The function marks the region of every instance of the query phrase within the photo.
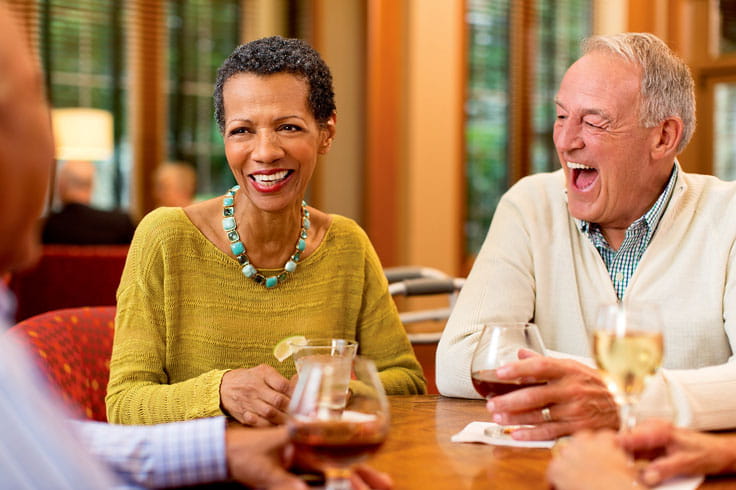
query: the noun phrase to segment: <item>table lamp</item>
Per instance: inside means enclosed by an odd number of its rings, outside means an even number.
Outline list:
[[[112,113],[103,109],[81,108],[66,108],[52,109],[52,124],[54,135],[57,160],[70,160],[103,161],[109,159],[113,152],[113,120]]]

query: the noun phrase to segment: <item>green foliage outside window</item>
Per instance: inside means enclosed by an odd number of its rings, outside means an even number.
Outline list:
[[[48,99],[54,108],[86,107],[105,110],[113,113],[116,146],[114,155],[109,161],[98,162],[93,204],[105,208],[124,207],[128,190],[122,176],[128,174],[128,162],[122,157],[126,143],[125,125],[126,121],[126,96],[125,80],[127,76],[125,63],[123,17],[120,13],[120,0],[105,1],[95,0],[37,0],[39,32],[38,45],[46,82]]]
[[[51,104],[55,107],[88,107],[110,111],[114,115],[115,153],[111,161],[98,163],[94,204],[102,208],[127,207],[129,192],[128,181],[132,168],[127,115],[129,82],[127,62],[128,11],[132,4],[125,0],[37,0],[39,16],[39,47]],[[232,178],[226,163],[222,141],[213,116],[212,92],[217,68],[239,43],[240,0],[167,0],[166,5],[166,34],[168,42],[166,52],[169,113],[167,131],[167,159],[187,160],[198,168],[199,195],[206,196],[219,194],[232,185]]]
[[[212,96],[217,69],[239,43],[239,0],[186,0],[168,2],[168,28],[169,120],[167,136],[168,159],[186,161],[194,165],[198,172],[198,193],[200,197],[209,197],[221,194],[235,183],[227,166],[222,139],[214,119]]]
[[[469,0],[466,15],[469,34],[469,56],[468,99],[466,103],[466,124],[465,129],[467,210],[465,228],[465,253],[475,255],[482,244],[498,201],[509,185],[509,170],[512,164],[508,158],[509,124],[509,99],[511,92],[509,85],[510,59],[510,21],[512,8],[522,8],[529,3],[515,0]],[[555,112],[553,99],[565,70],[579,55],[579,42],[590,34],[592,25],[592,0],[534,0],[536,26],[535,70],[532,81],[533,95],[531,167],[534,172],[554,170],[559,167],[552,143],[552,128]]]

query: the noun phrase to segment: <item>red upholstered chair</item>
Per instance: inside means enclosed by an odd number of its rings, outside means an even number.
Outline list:
[[[105,396],[109,373],[109,364],[112,348],[114,319],[116,306],[96,306],[56,310],[41,314],[25,320],[10,328],[8,332],[27,343],[41,371],[45,373],[51,385],[58,387],[61,396],[80,417],[100,421],[106,421]]]
[[[127,256],[129,245],[44,245],[40,259],[36,266],[28,270],[11,274],[9,285],[17,299],[16,323],[44,312],[66,308],[89,306],[111,306],[116,304],[116,293]]]

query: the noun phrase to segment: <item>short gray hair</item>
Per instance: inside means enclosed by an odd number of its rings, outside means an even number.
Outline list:
[[[696,126],[694,83],[689,68],[660,38],[648,33],[621,33],[616,35],[594,36],[584,39],[582,47],[585,54],[597,51],[605,51],[623,58],[641,68],[641,92],[642,100],[639,117],[640,124],[645,127],[653,127],[668,117],[677,116],[683,121],[683,134],[677,148],[677,153],[682,152],[691,139]]]

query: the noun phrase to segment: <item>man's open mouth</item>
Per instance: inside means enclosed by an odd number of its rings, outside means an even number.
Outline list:
[[[598,170],[592,167],[582,164],[574,162],[567,162],[567,166],[572,172],[572,181],[575,188],[579,190],[586,190],[594,184],[598,176]]]

